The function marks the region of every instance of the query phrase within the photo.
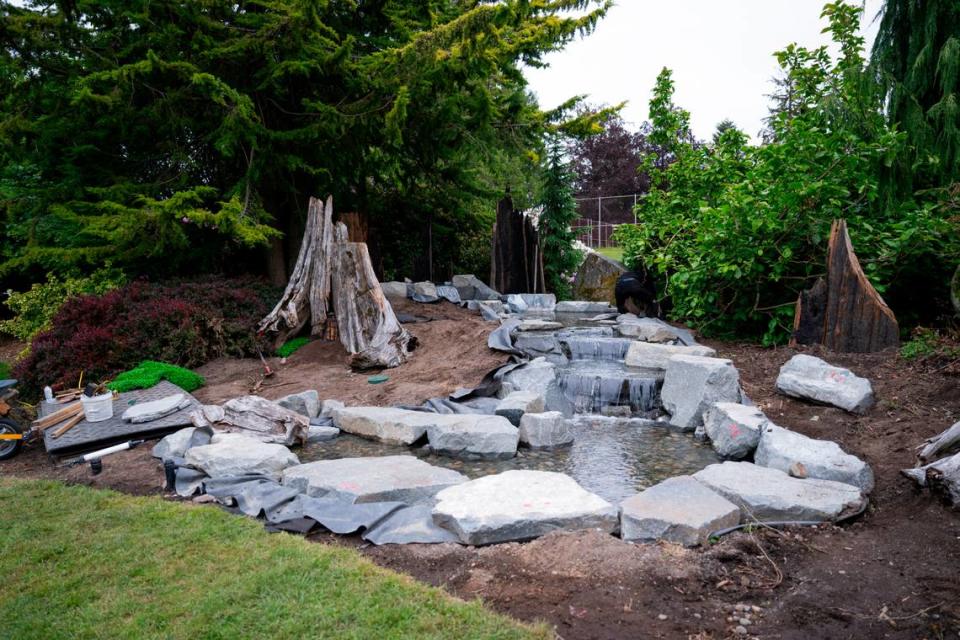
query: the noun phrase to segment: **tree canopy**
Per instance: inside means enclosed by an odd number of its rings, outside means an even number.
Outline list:
[[[106,259],[144,273],[222,267],[252,248],[265,246],[282,233],[298,237],[308,195],[333,193],[339,211],[359,211],[397,254],[430,216],[440,227],[470,231],[488,197],[536,172],[545,130],[583,133],[596,126],[591,118],[566,119],[577,99],[552,112],[542,112],[527,92],[520,65],[541,66],[544,55],[591,30],[609,7],[609,0],[427,0],[358,0],[339,2],[304,0],[136,0],[80,0],[51,3],[33,0],[24,3],[0,2],[0,203],[7,222],[1,276],[92,268]],[[457,260],[456,243],[447,243],[442,260]]]

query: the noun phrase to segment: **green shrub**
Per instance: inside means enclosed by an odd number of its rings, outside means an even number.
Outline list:
[[[7,291],[7,298],[5,304],[14,315],[11,319],[0,321],[0,332],[7,333],[29,343],[35,335],[49,327],[52,319],[58,311],[69,298],[81,295],[100,295],[125,284],[125,277],[122,271],[108,266],[100,269],[87,276],[61,278],[54,274],[48,274],[46,282],[34,284],[29,290],[22,292]]]
[[[141,363],[135,368],[117,375],[115,379],[107,384],[108,388],[114,391],[125,392],[137,389],[146,389],[155,385],[161,380],[166,380],[190,392],[200,388],[205,382],[203,377],[185,368],[165,363],[147,360]]]
[[[960,357],[960,348],[933,329],[918,327],[912,332],[911,339],[901,345],[900,353],[901,357],[907,360],[912,360],[937,356],[947,359],[955,359]]]
[[[276,350],[277,355],[284,358],[288,357],[302,347],[309,343],[310,339],[306,337],[299,337],[287,341]]]

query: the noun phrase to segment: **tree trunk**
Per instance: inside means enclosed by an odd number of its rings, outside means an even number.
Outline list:
[[[328,196],[325,204],[322,218],[320,219],[321,227],[314,240],[320,243],[314,251],[314,264],[310,284],[309,300],[311,319],[311,336],[324,335],[326,327],[331,291],[331,274],[333,237],[334,231],[332,219],[333,211],[332,196]]]
[[[286,261],[284,247],[284,243],[282,238],[272,238],[270,246],[266,251],[266,256],[268,278],[272,284],[280,286],[288,282],[286,270]]]
[[[960,422],[956,422],[952,427],[933,437],[926,440],[920,447],[922,447],[918,455],[919,460],[924,463],[928,462],[944,454],[949,453],[956,448],[960,448]]]
[[[338,223],[333,254],[333,274],[332,283],[333,299],[341,342],[347,351],[353,355],[349,365],[356,369],[395,367],[406,361],[416,344],[416,340],[400,325],[375,276],[366,244],[347,242],[348,232],[344,225]]]
[[[793,344],[809,344],[818,343],[836,352],[874,352],[899,345],[899,326],[893,313],[867,279],[854,252],[845,221],[839,220],[833,222],[828,251],[826,285],[819,282],[810,290],[800,294],[795,313]]]
[[[915,482],[921,488],[926,487],[931,489],[931,491],[943,494],[955,506],[960,507],[960,453],[922,467],[902,470],[901,473]]]

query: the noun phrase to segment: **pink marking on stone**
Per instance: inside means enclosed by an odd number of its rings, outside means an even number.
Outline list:
[[[732,422],[729,425],[728,429],[732,437],[738,437],[741,433],[741,431],[736,423]]]

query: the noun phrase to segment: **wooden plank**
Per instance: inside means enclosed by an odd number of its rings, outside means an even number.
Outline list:
[[[51,435],[54,438],[58,438],[84,420],[84,416],[82,413],[71,418],[65,423],[54,431]]]
[[[77,414],[82,411],[82,406],[80,402],[76,402],[68,406],[44,417],[33,421],[32,425],[42,430],[58,423]]]

